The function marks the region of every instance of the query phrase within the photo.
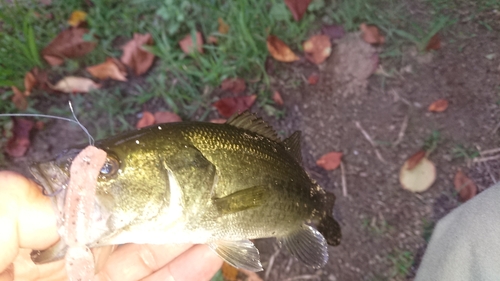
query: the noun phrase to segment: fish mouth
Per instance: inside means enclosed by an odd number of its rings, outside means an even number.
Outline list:
[[[57,165],[53,162],[45,162],[41,163],[35,163],[29,166],[29,169],[31,173],[35,178],[37,182],[43,189],[44,194],[47,196],[54,196],[66,189],[69,181],[69,176]]]

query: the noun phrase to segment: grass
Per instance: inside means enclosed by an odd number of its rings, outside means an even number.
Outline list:
[[[460,159],[471,160],[475,158],[480,156],[480,154],[478,150],[473,148],[469,148],[462,145],[456,145],[452,150],[452,157],[455,159]]]
[[[395,250],[392,254],[388,255],[388,259],[393,265],[393,269],[391,274],[391,278],[398,277],[406,277],[410,272],[412,266],[414,262],[414,257],[412,252],[408,251]]]
[[[383,235],[389,232],[395,228],[392,226],[384,219],[377,221],[373,219],[371,220],[368,218],[363,218],[361,224],[362,222],[362,228],[368,230],[369,232],[379,236]]]

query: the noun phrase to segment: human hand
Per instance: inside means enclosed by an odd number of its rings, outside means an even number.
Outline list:
[[[12,172],[0,171],[0,281],[23,280],[37,280],[50,281],[67,280],[64,260],[36,266],[31,260],[30,255],[31,249],[42,250],[48,248],[59,240],[57,229],[56,216],[50,202],[50,198],[43,195],[37,184],[18,174]],[[96,262],[96,273],[94,280],[99,281],[103,280],[110,281],[118,280],[122,281],[143,280],[209,280],[221,266],[222,260],[205,245],[144,245],[128,244],[119,247],[113,252],[110,247],[97,248],[93,250]]]

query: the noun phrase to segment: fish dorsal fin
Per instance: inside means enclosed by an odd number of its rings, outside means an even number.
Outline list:
[[[301,131],[297,131],[293,133],[293,134],[283,141],[285,148],[294,159],[300,164],[302,164],[301,143]]]
[[[247,130],[258,134],[276,142],[281,142],[277,135],[273,128],[268,124],[261,118],[255,115],[248,111],[244,111],[243,113],[234,115],[225,123],[235,127]]]

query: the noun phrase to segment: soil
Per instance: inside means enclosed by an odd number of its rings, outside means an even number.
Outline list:
[[[274,239],[257,240],[265,270],[259,275],[266,280],[412,280],[426,247],[426,241],[434,223],[460,204],[453,186],[453,177],[458,169],[462,169],[483,191],[500,178],[500,161],[495,159],[475,164],[463,157],[455,157],[453,150],[460,146],[481,151],[499,147],[500,121],[500,40],[498,32],[488,32],[484,26],[474,22],[460,22],[451,27],[442,37],[442,48],[436,51],[423,53],[409,46],[398,62],[381,60],[377,73],[370,76],[377,64],[379,49],[363,42],[357,34],[350,34],[336,42],[332,56],[322,65],[316,67],[304,60],[291,64],[275,64],[272,79],[273,88],[279,90],[285,102],[286,116],[282,119],[266,118],[283,136],[302,130],[304,167],[319,184],[338,197],[333,214],[342,226],[343,239],[339,247],[330,247],[330,259],[326,267],[318,270],[305,267],[278,246]],[[402,189],[398,181],[399,170],[405,160],[424,146],[425,142],[435,131],[439,131],[440,137],[437,147],[428,157],[437,167],[437,180],[428,191],[416,194]],[[37,135],[27,157],[17,159],[10,168],[24,173],[28,161],[37,161],[55,154],[82,137],[79,129],[64,122],[57,122]],[[328,173],[315,165],[316,159],[330,151],[342,151],[347,194],[343,194],[341,168]],[[450,102],[449,108],[443,113],[431,113],[426,109],[433,101],[444,98]],[[401,266],[397,259],[408,254],[415,258],[406,266],[407,271],[397,271]],[[309,85],[306,78],[312,73],[319,73],[320,78],[317,84]],[[376,144],[376,148],[367,141],[360,128],[364,129]],[[375,150],[379,151],[381,157],[377,156]]]

